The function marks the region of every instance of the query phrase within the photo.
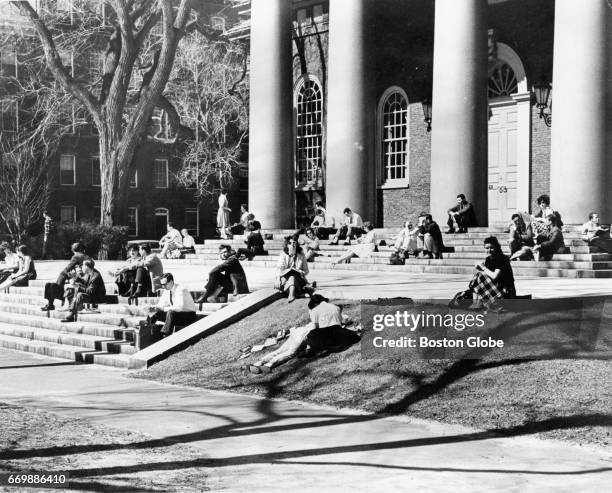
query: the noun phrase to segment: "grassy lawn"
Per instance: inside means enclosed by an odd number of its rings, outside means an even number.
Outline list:
[[[243,368],[256,357],[238,360],[239,348],[256,342],[279,329],[300,325],[307,321],[306,300],[298,300],[290,305],[281,300],[134,376],[177,384],[301,400],[341,407],[355,408],[382,414],[401,414],[495,431],[507,435],[537,434],[543,437],[567,440],[578,443],[608,446],[612,443],[612,365],[611,361],[565,359],[532,361],[489,359],[456,362],[443,360],[362,359],[359,343],[343,352],[312,359],[294,359],[265,376],[253,376]],[[348,301],[343,311],[356,321],[360,316],[359,305]]]
[[[69,474],[70,490],[121,492],[160,492],[164,491],[193,492],[210,491],[206,484],[205,464],[201,450],[153,439],[149,436],[91,424],[83,420],[66,418],[37,409],[12,406],[0,403],[0,472],[7,473],[64,472]],[[63,489],[25,488],[20,486],[9,491],[69,491]]]

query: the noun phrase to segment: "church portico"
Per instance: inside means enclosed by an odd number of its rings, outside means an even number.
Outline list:
[[[294,70],[288,76],[284,62],[267,68],[265,77],[254,69],[261,41],[251,45],[251,83],[278,87],[264,99],[251,92],[251,142],[261,151],[250,152],[250,208],[272,228],[291,228],[308,216],[315,200],[322,200],[338,221],[345,207],[350,207],[379,227],[394,227],[426,210],[441,224],[457,193],[464,193],[475,205],[480,225],[507,223],[514,210],[531,211],[537,196],[547,192],[567,223],[582,223],[590,210],[599,210],[609,223],[612,210],[603,197],[612,184],[605,158],[610,140],[609,51],[610,10],[605,0],[589,0],[584,3],[524,0],[438,0],[431,2],[420,0],[331,0],[327,2],[294,1],[288,15],[290,44],[282,44],[282,54]],[[551,127],[540,118],[532,86],[540,82],[550,84],[555,104]],[[424,121],[423,102],[431,100],[431,132]],[[269,215],[262,207],[280,208],[286,212]],[[259,106],[270,106],[270,97],[277,110],[262,112]],[[289,80],[289,89],[280,81],[281,70]],[[253,14],[251,39],[259,26]],[[543,113],[553,113],[551,96]],[[563,18],[579,19],[572,28]],[[280,175],[283,186],[269,184]],[[254,0],[252,7],[262,9],[261,0]],[[290,103],[292,114],[280,109]],[[304,48],[305,39],[314,49]],[[277,54],[282,42],[277,38]]]

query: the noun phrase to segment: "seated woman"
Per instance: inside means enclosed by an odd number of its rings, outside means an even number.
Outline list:
[[[117,291],[120,296],[131,297],[137,288],[136,283],[136,275],[139,262],[142,260],[136,246],[131,246],[128,250],[128,257],[125,263],[115,271],[109,271],[109,274],[115,277],[115,282],[117,286]]]
[[[364,227],[366,234],[359,239],[357,244],[349,247],[345,253],[331,264],[333,266],[340,263],[348,261],[351,257],[367,258],[371,257],[371,255],[376,249],[377,242],[376,235],[374,231],[374,226],[369,222],[365,222]]]
[[[566,249],[562,232],[558,222],[558,216],[551,214],[546,217],[546,224],[548,228],[548,232],[539,236],[536,239],[536,244],[532,249],[535,261],[550,261],[555,253],[564,253]]]
[[[182,247],[180,250],[181,254],[196,254],[195,249],[196,243],[194,237],[190,235],[188,230],[184,227],[180,232],[183,238],[182,243]]]
[[[316,257],[320,255],[320,244],[319,240],[316,236],[314,230],[311,228],[306,228],[306,238],[302,243],[305,249],[305,257],[308,262],[313,262]]]
[[[18,259],[17,255],[13,252],[11,246],[7,242],[3,242],[0,246],[0,252],[3,256],[2,264],[0,264],[0,283],[3,282],[10,277],[11,274],[17,272],[18,268]]]
[[[277,280],[275,284],[275,288],[288,293],[288,302],[291,303],[305,291],[310,288],[308,281],[306,277],[309,272],[308,264],[300,246],[295,237],[288,237],[284,248],[280,255],[277,265]]]
[[[249,366],[249,371],[255,374],[270,373],[273,368],[293,358],[303,350],[306,350],[309,354],[313,354],[321,350],[340,347],[357,342],[359,338],[356,332],[346,329],[342,327],[341,308],[328,302],[329,300],[318,294],[314,294],[310,300],[308,305],[311,322],[303,327],[292,328],[288,340],[280,347],[253,364]]]
[[[247,231],[245,239],[246,248],[239,248],[236,253],[240,259],[247,258],[250,262],[257,255],[262,255],[266,254],[264,247],[264,240],[261,231],[261,223],[255,219],[254,214],[249,214],[249,220],[247,226]]]
[[[545,194],[539,196],[536,201],[540,209],[536,214],[531,217],[531,225],[535,241],[537,243],[544,241],[546,236],[548,236],[548,228],[546,219],[548,215],[553,215],[556,217],[556,221],[559,228],[563,226],[560,213],[552,208],[550,205],[550,197]]]
[[[509,258],[503,254],[501,247],[496,237],[492,236],[484,239],[484,246],[487,256],[484,262],[475,265],[476,271],[469,285],[469,289],[476,301],[473,307],[479,306],[479,300],[483,303],[486,308],[490,308],[496,301],[506,298],[510,299],[516,297],[516,292],[513,273]]]
[[[400,255],[407,259],[411,253],[416,258],[418,249],[417,246],[417,239],[419,232],[419,228],[414,226],[408,219],[405,223],[404,227],[397,236],[395,241],[394,248],[396,255]]]
[[[17,249],[17,271],[9,275],[9,277],[0,284],[0,289],[4,289],[13,286],[27,286],[30,279],[36,279],[37,275],[32,257],[30,256],[29,249],[26,245],[20,245]]]

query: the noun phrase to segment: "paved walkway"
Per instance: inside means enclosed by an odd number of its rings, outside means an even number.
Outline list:
[[[471,277],[467,275],[461,275],[395,272],[365,272],[339,270],[312,270],[309,276],[310,281],[317,281],[319,289],[332,298],[359,299],[386,297],[409,297],[415,299],[451,299],[455,293],[464,290]],[[598,295],[607,294],[612,295],[612,279],[522,278],[516,282],[518,293],[523,294],[531,293],[535,298],[543,298]],[[202,289],[211,266],[183,264],[173,264],[165,269],[173,273],[179,283],[183,283],[193,289]],[[248,262],[243,262],[251,290],[272,286],[274,282],[275,270],[270,268],[248,267]],[[38,279],[55,279],[66,262],[53,261],[37,263]],[[119,262],[98,262],[97,266],[109,283],[113,281],[108,271],[117,267]]]
[[[304,404],[159,384],[125,377],[120,371],[92,366],[71,364],[44,357],[0,350],[0,401],[41,408],[69,417],[85,418],[95,423],[146,433],[154,439],[164,438],[200,448],[210,475],[209,487],[214,491],[249,492],[327,492],[486,491],[556,491],[606,491],[612,483],[612,451],[579,447],[560,442],[539,440],[532,437],[496,438],[486,433],[459,427],[408,419],[375,418],[364,414],[332,410]],[[160,469],[186,469],[203,464],[187,461],[157,464]],[[111,472],[128,474],[138,470],[138,465],[124,464]]]

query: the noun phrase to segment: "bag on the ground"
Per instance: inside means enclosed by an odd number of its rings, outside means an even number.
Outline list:
[[[405,265],[405,260],[404,256],[400,253],[395,252],[390,255],[389,262],[390,265]]]
[[[465,308],[471,305],[473,299],[472,290],[466,290],[457,293],[449,303],[449,308]]]
[[[135,346],[137,350],[141,350],[162,339],[161,331],[161,327],[156,324],[147,324],[146,321],[140,321],[139,325],[135,331]]]

